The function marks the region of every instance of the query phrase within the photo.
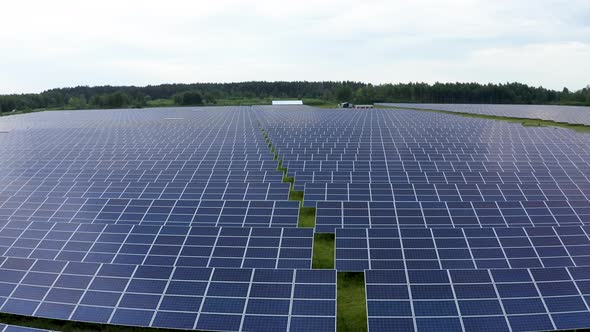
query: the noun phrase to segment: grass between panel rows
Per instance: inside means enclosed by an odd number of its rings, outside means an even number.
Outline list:
[[[315,227],[316,213],[316,207],[303,207],[304,191],[294,191],[294,177],[288,176],[288,169],[282,165],[283,163],[275,149],[266,131],[262,128],[261,130],[263,134],[269,150],[274,154],[274,160],[278,162],[277,170],[283,173],[282,182],[290,184],[289,194],[288,199],[292,201],[298,201],[300,209],[299,208],[298,227],[305,228],[311,228]]]
[[[337,272],[337,332],[362,332],[368,330],[367,323],[367,315],[364,272]]]
[[[331,233],[315,233],[314,236],[313,246],[313,250],[312,269],[335,269],[335,234]]]

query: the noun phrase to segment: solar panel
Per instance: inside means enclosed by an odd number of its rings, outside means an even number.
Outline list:
[[[25,327],[21,326],[13,325],[0,324],[0,332],[48,332],[51,330],[33,328],[29,327]]]
[[[533,226],[566,226],[587,225],[589,218],[588,201],[520,201],[468,202],[455,201],[449,202],[428,201],[414,202],[385,202],[372,201],[368,202],[318,202],[317,207],[316,232],[332,232],[337,228],[389,228],[393,227],[444,228],[518,227]]]
[[[49,318],[124,325],[192,329],[236,331],[248,330],[242,325],[303,331],[309,328],[321,330],[335,330],[336,288],[336,275],[334,270],[307,270],[287,269],[207,268],[65,262],[46,260],[14,260],[6,259],[0,269],[0,280],[2,287],[2,312]]]
[[[304,206],[317,206],[317,202],[328,201],[371,201],[375,202],[384,201],[444,201],[449,202],[490,201],[563,200],[586,200],[586,197],[580,189],[567,190],[567,185],[548,185],[540,183],[509,183],[505,180],[498,180],[502,183],[485,183],[467,184],[463,182],[459,183],[421,183],[413,178],[412,184],[406,183],[401,184],[379,183],[321,183],[313,182],[304,184],[305,198]],[[557,193],[554,190],[561,190],[562,187],[566,191]]]
[[[569,268],[449,270],[365,270],[366,277],[368,322],[370,331],[390,331],[394,330],[415,331],[436,329],[474,331],[492,330],[497,331],[524,331],[573,329],[587,327],[590,323],[590,313],[585,300],[590,272],[587,267],[573,267]]]
[[[14,220],[13,227],[21,228],[33,222],[44,222],[65,223],[69,222],[80,223],[135,225],[217,226],[272,227],[296,227],[299,210],[299,202],[289,201],[274,201],[222,200],[120,199],[65,198],[43,197],[37,199],[30,197],[20,197],[12,196],[6,200],[0,208],[0,225],[7,224]]]
[[[24,260],[31,258],[97,263],[140,264],[170,266],[219,267],[276,268],[307,268],[311,266],[313,235],[313,229],[280,228],[214,227],[147,226],[59,223],[35,222],[20,228],[13,228],[9,226],[22,226],[22,224],[9,224],[0,231],[0,254],[8,257],[7,261]]]
[[[381,103],[378,105],[406,108],[410,108],[442,110],[446,111],[467,113],[522,118],[539,119],[579,124],[590,124],[590,107],[576,106],[548,105],[519,105],[485,104],[420,104],[398,103]]]
[[[578,227],[490,228],[439,229],[434,228],[416,229],[409,228],[391,229],[336,229],[336,269],[340,271],[362,271],[368,269],[441,269],[524,268],[590,266],[590,239],[588,235],[589,227]]]

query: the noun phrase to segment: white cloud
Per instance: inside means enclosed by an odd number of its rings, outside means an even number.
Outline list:
[[[566,86],[570,87],[581,88],[590,82],[584,73],[590,72],[590,44],[570,42],[562,43],[533,44],[521,46],[498,48],[487,48],[479,49],[459,59],[439,60],[410,60],[398,62],[382,67],[383,72],[378,82],[387,82],[387,77],[396,76],[399,81],[454,82],[458,81],[469,82],[484,82],[503,83],[516,81],[535,86],[541,85],[558,90]]]
[[[584,73],[589,72],[587,62],[590,43],[590,25],[584,18],[590,17],[590,2],[584,0],[564,1],[554,0],[532,1],[439,0],[393,1],[380,0],[358,1],[345,0],[255,1],[224,0],[210,1],[156,1],[108,0],[97,2],[59,0],[51,1],[20,0],[2,4],[3,18],[0,23],[0,93],[39,91],[49,88],[85,84],[130,84],[141,85],[171,82],[266,80],[360,80],[374,82],[423,81],[463,81],[494,82],[517,81],[559,89],[565,85],[576,90],[590,83]]]

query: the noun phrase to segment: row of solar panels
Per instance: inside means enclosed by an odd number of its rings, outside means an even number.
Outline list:
[[[242,160],[230,161],[222,162],[214,160],[210,163],[199,166],[195,165],[192,169],[188,167],[185,169],[195,171],[210,170],[223,171],[221,170],[230,171],[234,170],[241,171],[248,171],[257,170],[261,171],[268,170],[273,170],[277,168],[277,162],[271,159],[269,160],[250,160],[246,161]],[[110,169],[119,170],[127,164],[127,162],[116,163],[113,161],[104,161],[96,160],[92,162],[85,161],[85,165],[72,165],[76,167],[83,167],[88,170]],[[40,171],[42,166],[23,167],[17,163],[13,165],[7,160],[2,164],[4,171],[13,170],[18,174],[35,175]],[[170,161],[159,164],[150,164],[138,163],[135,167],[131,164],[129,169],[141,171],[150,171],[167,170],[170,165]],[[42,170],[49,172],[55,171],[60,172],[60,170],[64,172],[70,168],[66,165],[61,165],[62,168],[48,167]],[[182,169],[182,165],[177,165],[171,168],[171,172]],[[24,164],[34,164],[35,157],[31,161],[23,161]]]
[[[38,184],[48,182],[96,182],[149,183],[172,183],[205,184],[209,182],[248,182],[249,178],[263,182],[276,182],[277,173],[272,171],[242,171],[206,170],[193,172],[173,171],[140,171],[135,174],[127,172],[89,170],[84,175],[82,170],[76,171],[70,170],[66,173],[53,170],[47,173],[26,174],[30,178],[20,179],[23,175],[5,175],[1,183],[7,185],[14,184]],[[289,172],[289,173],[315,182],[324,181],[328,182],[342,180],[352,182],[382,182],[386,180],[405,180],[424,177],[433,178],[443,177],[468,179],[475,177],[474,180],[483,178],[504,179],[510,182],[520,179],[552,178],[556,179],[569,176],[583,178],[584,174],[580,168],[564,169],[550,171],[546,170],[526,170],[527,166],[520,166],[516,169],[503,171],[499,170],[485,170],[471,169],[467,166],[457,170],[437,170],[436,168],[413,171],[345,171],[318,170]]]
[[[570,268],[449,270],[365,270],[368,322],[370,331],[431,331],[435,330],[456,331],[535,331],[578,329],[590,326],[590,311],[588,305],[590,290],[590,269],[586,267],[574,267]]]
[[[474,183],[470,184],[436,183],[395,184],[385,183],[305,183],[303,190],[306,196],[305,206],[315,206],[317,201],[465,201],[507,201],[530,200],[586,200],[590,195],[590,188],[582,184],[560,182],[562,183],[530,183],[526,184],[514,183]],[[84,186],[80,184],[75,186],[59,185],[9,187],[0,192],[0,203],[13,199],[25,199],[31,197],[40,199],[65,198],[101,199],[178,200],[274,200],[287,200],[290,188],[289,183],[222,183],[217,185],[188,187],[158,186],[149,185],[133,186],[112,184]]]
[[[299,210],[299,203],[295,201],[230,201],[219,200],[209,201],[187,200],[152,200],[138,199],[129,200],[119,199],[47,198],[43,197],[37,200],[24,197],[12,197],[0,207],[0,224],[10,222],[26,224],[32,221],[44,221],[60,223],[76,222],[81,223],[137,225],[165,225],[224,226],[297,227]]]
[[[71,222],[100,224],[141,225],[241,226],[278,227],[297,227],[299,203],[295,201],[228,201],[166,200],[82,199],[46,198],[36,199],[21,197],[12,197],[0,207],[0,222],[4,224],[10,222],[26,225],[33,221],[45,221],[65,223]],[[408,201],[374,200],[369,202],[363,201],[322,201],[317,203],[316,222],[317,230],[323,232],[331,227],[383,227],[401,225],[408,227],[467,227],[576,225],[588,223],[590,213],[588,201],[584,200],[570,201],[466,201]]]
[[[86,262],[129,264],[144,264],[166,266],[232,267],[265,268],[310,268],[312,259],[313,229],[289,228],[205,227],[153,226],[133,226],[38,222],[25,225],[14,223],[8,224],[0,230],[0,254],[9,257],[24,259],[31,258]]]
[[[30,260],[25,261],[6,259],[0,268],[0,303],[2,312],[49,318],[136,326],[221,331],[335,331],[336,291],[336,274],[334,270],[250,269],[220,269],[185,267],[167,267],[143,265],[126,265]]]
[[[574,186],[547,184],[531,185],[505,184],[451,185],[442,184],[434,185],[429,184],[423,185],[419,184],[409,185],[369,184],[312,184],[306,183],[304,193],[304,206],[316,207],[320,202],[333,201],[345,201],[356,202],[360,201],[371,202],[417,202],[421,201],[434,202],[496,202],[519,201],[560,201],[565,200],[578,201],[587,200],[590,195],[590,189]]]
[[[590,266],[590,239],[588,235],[590,227],[571,227],[499,228],[462,229],[336,229],[336,270],[341,271],[362,271],[366,269],[443,269],[524,268]]]
[[[126,183],[149,184],[153,183],[162,185],[172,183],[188,185],[213,183],[222,182],[280,182],[282,174],[272,171],[237,171],[233,170],[229,171],[225,170],[221,171],[215,170],[191,171],[187,172],[179,171],[172,172],[166,171],[139,171],[135,173],[132,171],[120,171],[116,170],[110,171],[86,170],[74,170],[70,169],[66,171],[60,172],[54,169],[48,174],[40,174],[24,177],[21,175],[5,175],[0,182],[1,185],[15,185],[40,184],[56,182],[97,183]]]
[[[294,169],[292,171],[304,170],[304,168],[316,168],[314,170],[320,170],[324,168],[329,171],[420,171],[420,168],[431,169],[448,170],[452,171],[455,168],[467,170],[468,167],[472,169],[479,170],[491,169],[492,171],[501,170],[506,167],[509,170],[518,169],[518,167],[537,167],[542,169],[549,167],[557,169],[561,167],[566,168],[579,168],[588,169],[588,165],[584,160],[584,156],[580,156],[576,154],[572,155],[557,156],[553,155],[545,160],[538,154],[529,156],[519,161],[514,154],[510,154],[503,156],[492,152],[492,155],[486,154],[481,158],[476,159],[472,157],[460,158],[456,156],[445,160],[441,159],[432,159],[427,156],[421,159],[416,159],[413,154],[409,154],[402,159],[389,160],[385,159],[371,160],[367,159],[353,160],[286,160],[284,165]]]
[[[511,117],[549,120],[554,121],[590,125],[590,107],[574,106],[546,105],[513,105],[491,104],[436,104],[392,103],[381,103],[378,105],[406,108],[412,108],[436,110],[477,114]]]
[[[7,187],[0,192],[1,196],[77,198],[119,198],[128,199],[132,198],[141,199],[173,199],[196,200],[214,200],[218,199],[235,200],[287,200],[290,187],[288,183],[273,182],[261,183],[225,183],[197,184],[190,187],[176,187],[164,185],[138,184],[132,185],[128,183],[117,184],[119,183],[104,184],[64,183],[33,186],[26,186],[14,189]]]
[[[470,182],[473,181],[525,182],[543,179],[542,183],[552,179],[559,179],[563,177],[573,177],[579,179],[585,179],[584,172],[577,168],[572,170],[548,171],[517,170],[507,171],[489,171],[471,170],[467,169],[459,171],[430,170],[412,171],[390,171],[386,172],[366,171],[294,171],[293,175],[306,182],[315,182],[319,183],[324,182],[365,182],[370,183],[389,182],[393,180],[394,183],[401,181],[407,182],[408,180],[422,182],[421,180],[425,178],[431,181],[443,180],[450,181],[462,180]]]
[[[249,228],[124,226],[79,224],[56,224],[39,222],[22,229],[5,226],[0,232],[0,253],[5,256],[23,260],[31,258],[86,262],[172,266],[274,268],[307,268],[311,266],[313,240],[313,231],[309,229],[285,228]],[[589,226],[552,227],[511,227],[447,229],[424,228],[336,229],[335,263],[338,271],[361,271],[366,269],[421,268],[443,268],[447,269],[529,267],[590,266],[590,249]]]
[[[316,232],[333,232],[337,228],[370,228],[401,227],[464,228],[497,227],[552,226],[585,225],[590,224],[590,214],[588,214],[588,201],[512,201],[508,202],[321,202],[317,203]]]
[[[243,195],[279,195],[289,191],[289,185],[273,179],[269,182],[235,182],[231,181],[221,182],[199,182],[183,183],[177,180],[173,182],[103,182],[57,181],[30,182],[26,184],[11,184],[4,186],[0,192],[0,197],[20,196],[25,197],[31,196],[38,197],[49,196],[60,197],[119,198],[194,199],[215,199],[227,195],[236,195],[237,199],[244,199]],[[567,194],[590,195],[590,182],[583,179],[579,181],[574,177],[567,177],[562,181],[560,177],[536,178],[532,181],[526,181],[526,178],[475,177],[447,176],[427,177],[415,176],[400,178],[381,179],[381,181],[356,181],[324,179],[312,179],[299,176],[295,186],[310,195],[335,193],[339,190],[344,193],[349,192],[380,192],[382,196],[405,192],[412,194],[428,190],[441,192],[440,196],[457,195],[463,191],[474,191],[476,196],[492,191],[517,191],[518,196],[527,191],[536,192],[541,195],[546,191],[555,195],[561,192]]]
[[[51,332],[48,330],[44,329],[40,329],[27,327],[15,325],[0,324],[0,332]]]

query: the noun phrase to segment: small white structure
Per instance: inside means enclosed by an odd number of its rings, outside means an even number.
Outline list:
[[[371,109],[375,107],[372,105],[354,105],[354,108],[359,109]]]
[[[301,100],[273,100],[272,103],[272,105],[303,105],[303,101]]]

